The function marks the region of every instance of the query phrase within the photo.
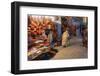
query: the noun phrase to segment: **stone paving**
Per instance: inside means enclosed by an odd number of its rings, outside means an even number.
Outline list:
[[[62,46],[58,47],[57,47],[59,52],[52,58],[53,60],[58,59],[75,59],[84,58],[88,58],[88,52],[87,48],[83,47],[82,44],[82,40],[78,38],[75,37],[71,39],[70,42],[70,46],[66,47],[60,47]]]

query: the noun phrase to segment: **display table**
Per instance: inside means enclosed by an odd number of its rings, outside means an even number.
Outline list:
[[[28,58],[33,60],[40,55],[49,51],[49,43],[44,41],[45,40],[37,40],[34,42],[35,46],[32,46],[32,48],[28,50]]]

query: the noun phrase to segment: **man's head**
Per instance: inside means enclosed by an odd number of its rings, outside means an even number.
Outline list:
[[[59,20],[59,16],[55,16],[55,20]]]

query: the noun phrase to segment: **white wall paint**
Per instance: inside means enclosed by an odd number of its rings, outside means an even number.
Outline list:
[[[14,75],[10,73],[10,54],[11,56],[10,52],[11,54],[10,47],[11,42],[10,38],[11,34],[10,35],[11,25],[11,8],[10,3],[14,1],[15,0],[1,0],[0,5],[0,76],[14,76]],[[99,14],[100,12],[100,0],[21,0],[21,1],[36,2],[51,3],[66,4],[82,5],[98,6],[98,8]],[[99,76],[100,72],[100,67],[99,70],[93,70],[77,71],[72,71],[68,72],[70,71],[64,72],[49,73],[45,73],[35,74],[33,75],[36,76],[56,76],[54,75],[58,76],[62,76],[63,73],[63,76],[76,76],[74,75],[81,76]],[[98,48],[98,52],[99,54],[98,58],[100,58],[100,48]],[[99,19],[100,21],[100,14],[98,16],[98,20],[99,24],[98,25],[100,24]],[[34,76],[32,75],[34,74],[27,74],[24,76]],[[99,40],[97,41],[100,42],[100,34],[98,37]],[[98,59],[99,61],[99,68],[100,66],[100,59]],[[100,30],[97,32],[100,33]],[[100,26],[97,27],[100,28]],[[23,76],[22,74],[21,76]]]

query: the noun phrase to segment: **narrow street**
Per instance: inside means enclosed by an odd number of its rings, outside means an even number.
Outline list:
[[[73,59],[86,58],[88,57],[88,52],[87,48],[83,47],[82,44],[82,40],[78,38],[75,37],[71,39],[70,42],[70,46],[64,48],[62,47],[58,47],[59,52],[52,58],[53,60],[58,59]]]

